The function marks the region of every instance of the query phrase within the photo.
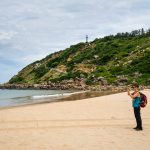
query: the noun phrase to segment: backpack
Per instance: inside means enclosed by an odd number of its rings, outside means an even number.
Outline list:
[[[147,104],[147,99],[146,95],[140,92],[140,96],[141,100],[140,103],[140,107],[144,108]]]

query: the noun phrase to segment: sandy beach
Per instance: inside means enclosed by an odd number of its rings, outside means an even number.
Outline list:
[[[48,103],[35,105],[31,105],[12,108],[4,109],[0,109],[0,150],[111,150],[149,150],[150,146],[150,107],[149,102],[146,108],[142,108],[141,113],[142,113],[143,125],[144,131],[136,131],[132,129],[135,125],[135,120],[131,103],[131,99],[129,98],[126,92],[122,92],[124,93],[115,94],[93,98],[86,99],[73,101],[66,101],[55,103]],[[149,100],[150,96],[150,90],[141,91],[146,94]]]

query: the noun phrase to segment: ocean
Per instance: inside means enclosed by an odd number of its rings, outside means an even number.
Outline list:
[[[47,101],[51,102],[52,101],[56,101],[59,99],[57,98],[62,98],[70,95],[76,91],[64,90],[14,90],[0,89],[0,108],[7,107],[22,105],[29,104],[37,103]]]

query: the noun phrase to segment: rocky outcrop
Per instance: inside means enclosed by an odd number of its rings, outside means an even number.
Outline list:
[[[103,77],[98,77],[98,79],[96,80],[98,80],[100,85],[108,85],[108,84],[107,80]]]
[[[88,89],[88,86],[83,83],[83,81],[72,81],[64,80],[63,82],[57,83],[51,83],[53,82],[38,84],[29,85],[25,84],[2,84],[0,85],[0,89],[44,89],[49,90],[49,89],[53,90],[62,89],[62,90],[73,89],[84,90]]]
[[[111,85],[103,84],[105,85],[100,84],[96,85],[92,85],[90,86],[85,84],[83,80],[75,80],[77,81],[71,80],[63,80],[63,82],[57,83],[47,82],[49,83],[35,84],[31,85],[27,84],[0,84],[0,89],[33,89],[38,90],[42,89],[49,90],[71,90],[69,89],[83,90],[100,91],[115,91],[113,92],[119,91],[117,92],[126,91],[127,89],[127,85],[125,85],[128,80],[125,78],[124,78],[117,81],[117,85]],[[141,89],[145,89],[146,88],[150,89],[150,86],[141,86]],[[149,80],[146,82],[150,82],[150,80]]]
[[[118,86],[128,85],[127,84],[129,80],[128,77],[127,77],[123,75],[121,76],[117,76],[118,79],[116,80],[114,84]]]
[[[1,84],[0,87],[0,89],[30,89],[34,88],[33,85],[19,84]]]

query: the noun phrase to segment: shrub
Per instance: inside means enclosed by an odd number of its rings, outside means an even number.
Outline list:
[[[47,68],[43,65],[39,67],[35,70],[34,69],[35,75],[38,79],[39,78],[46,74],[49,70],[47,69],[49,68]]]
[[[24,78],[20,76],[17,76],[13,77],[12,80],[11,78],[9,82],[10,84],[17,83],[23,83],[24,79]]]

